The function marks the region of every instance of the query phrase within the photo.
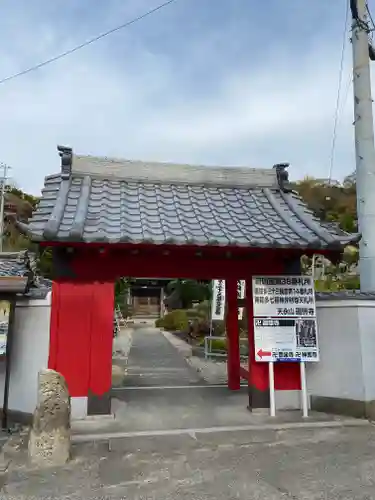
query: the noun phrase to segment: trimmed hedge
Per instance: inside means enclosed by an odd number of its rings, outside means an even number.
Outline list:
[[[158,328],[164,328],[170,331],[177,331],[188,332],[189,328],[189,322],[192,327],[191,333],[194,338],[199,338],[210,334],[210,329],[211,323],[209,318],[210,316],[210,305],[209,301],[205,301],[193,308],[185,310],[174,310],[168,313],[162,318],[157,319],[154,325]],[[212,335],[223,337],[225,336],[225,321],[218,321],[216,320],[212,322]],[[240,337],[246,337],[247,328],[246,311],[244,311],[243,319],[239,321],[239,331]]]
[[[188,319],[186,313],[186,311],[182,310],[174,310],[167,314],[162,318],[156,319],[155,326],[159,328],[164,328],[169,331],[183,331],[187,330],[188,326]]]

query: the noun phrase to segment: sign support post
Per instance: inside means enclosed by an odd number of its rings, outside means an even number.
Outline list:
[[[270,416],[275,418],[276,414],[276,410],[275,393],[274,372],[274,362],[272,361],[268,363],[269,371],[269,384],[270,404]]]
[[[307,418],[308,416],[308,395],[307,390],[306,375],[305,362],[301,360],[300,365],[301,383],[301,387],[302,410],[303,418]]]

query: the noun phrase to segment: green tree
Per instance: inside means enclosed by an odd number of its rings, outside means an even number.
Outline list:
[[[211,298],[211,284],[203,281],[191,280],[177,279],[168,283],[166,291],[167,293],[167,298],[168,308],[173,309],[190,309],[194,302],[202,302]]]

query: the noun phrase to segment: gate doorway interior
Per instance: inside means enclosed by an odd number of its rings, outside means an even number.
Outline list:
[[[148,316],[157,317],[160,313],[160,297],[156,296],[133,296],[133,300],[132,304],[133,308],[133,316],[137,317]]]
[[[252,407],[268,407],[268,370],[265,364],[255,362],[254,352],[250,351],[248,371],[240,368],[237,304],[237,280],[246,280],[249,348],[253,347],[252,296],[252,275],[300,274],[300,257],[318,252],[334,259],[339,258],[344,246],[358,240],[357,236],[344,233],[334,226],[320,223],[290,188],[285,163],[269,169],[195,167],[186,165],[148,163],[73,155],[71,148],[59,147],[62,171],[46,178],[42,198],[28,225],[18,222],[19,228],[42,246],[52,246],[55,277],[53,285],[49,367],[62,373],[66,379],[72,398],[89,399],[88,410],[92,413],[110,413],[110,405],[114,281],[121,276],[160,278],[224,279],[226,284],[228,353],[228,387],[232,390],[239,390],[241,377],[247,378],[252,397]],[[275,366],[275,389],[300,389],[299,367],[285,362]]]

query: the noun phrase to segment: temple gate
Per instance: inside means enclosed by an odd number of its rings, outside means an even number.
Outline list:
[[[338,258],[344,246],[352,242],[355,236],[344,233],[334,226],[321,223],[289,187],[286,163],[267,169],[207,167],[140,162],[74,155],[70,148],[60,147],[61,171],[46,178],[41,200],[28,225],[19,222],[18,227],[40,246],[52,246],[55,277],[53,285],[49,367],[62,373],[66,378],[72,398],[88,398],[88,413],[110,413],[112,331],[114,300],[114,282],[118,277],[160,278],[224,279],[226,283],[228,355],[228,387],[232,390],[239,390],[241,377],[248,379],[253,407],[269,407],[267,364],[255,363],[254,352],[251,285],[252,275],[300,274],[300,257],[318,252],[332,259]],[[249,347],[249,370],[240,369],[238,320],[237,283],[239,279],[246,279]],[[275,389],[300,389],[299,366],[294,364],[278,363],[275,368]]]

